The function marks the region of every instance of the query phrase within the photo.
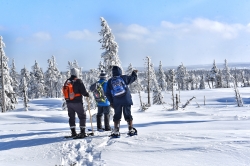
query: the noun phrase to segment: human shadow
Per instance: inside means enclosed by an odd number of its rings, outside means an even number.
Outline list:
[[[12,138],[25,137],[37,135],[49,134],[53,134],[58,133],[60,132],[31,132],[33,133],[29,133],[15,134],[1,135],[0,134],[0,139]]]
[[[36,116],[26,115],[16,115],[17,118],[34,119],[33,120],[35,119],[50,123],[68,123],[68,117],[64,116],[66,117],[59,116],[55,117],[41,117],[37,116],[36,118]]]
[[[5,142],[0,142],[0,151],[8,150],[16,148],[20,148],[36,146],[48,144],[59,142],[65,141],[64,140],[64,138],[60,137],[55,137],[53,138],[39,138],[24,140],[16,140]]]
[[[168,124],[180,124],[195,123],[202,123],[216,121],[214,120],[202,120],[198,121],[160,121],[145,123],[138,124],[134,124],[134,127],[145,127],[157,125]],[[122,125],[119,127],[123,128],[127,127],[127,125]]]

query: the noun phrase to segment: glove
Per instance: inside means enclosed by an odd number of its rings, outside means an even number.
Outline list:
[[[139,71],[137,70],[133,70],[133,72],[137,73]]]
[[[89,97],[89,93],[88,93],[84,96]]]
[[[114,109],[113,103],[110,103],[110,106]]]

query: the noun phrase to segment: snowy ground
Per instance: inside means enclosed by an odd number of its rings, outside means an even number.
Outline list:
[[[134,103],[133,109],[134,125],[138,130],[138,136],[132,137],[126,137],[127,127],[125,121],[122,119],[121,128],[121,138],[117,139],[108,139],[109,132],[95,132],[95,136],[79,140],[68,140],[62,137],[69,134],[67,112],[61,110],[61,99],[45,99],[31,100],[30,107],[28,112],[23,111],[21,101],[19,104],[17,110],[1,114],[0,119],[0,165],[9,166],[27,166],[62,165],[66,166],[71,165],[142,165],[188,165],[192,166],[209,165],[223,165],[232,166],[250,165],[250,88],[238,88],[241,93],[245,104],[243,108],[236,107],[233,89],[224,89],[181,91],[181,101],[183,105],[192,96],[196,97],[185,110],[172,111],[169,104],[153,106],[144,112],[138,111],[139,107],[138,94],[133,95]],[[170,98],[170,93],[164,94],[166,103],[171,103]],[[204,94],[206,97],[206,105],[203,104]],[[146,103],[146,94],[143,94],[143,99]],[[90,124],[88,120],[87,126],[90,128]],[[201,106],[197,107],[196,101]],[[96,112],[93,109],[92,114]]]

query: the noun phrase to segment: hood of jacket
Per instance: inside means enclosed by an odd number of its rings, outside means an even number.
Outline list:
[[[112,71],[112,75],[114,76],[118,76],[122,75],[122,69],[121,71],[120,67],[116,66],[113,66]]]

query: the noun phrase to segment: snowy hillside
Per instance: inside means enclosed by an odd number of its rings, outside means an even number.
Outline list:
[[[105,165],[109,166],[118,165],[182,165],[194,166],[207,165],[222,165],[233,166],[250,165],[250,110],[249,106],[250,102],[250,88],[238,88],[244,101],[244,107],[236,107],[233,89],[229,88],[227,89],[198,90],[188,91],[181,91],[181,101],[183,105],[184,103],[193,96],[197,97],[184,110],[170,111],[170,104],[158,105],[154,105],[144,112],[138,111],[139,107],[139,101],[137,93],[133,95],[134,103],[133,109],[134,123],[138,131],[138,136],[130,137],[126,136],[127,128],[126,123],[123,118],[121,125],[121,138],[115,139],[108,138],[109,132],[95,132],[95,136],[78,140],[65,139],[62,137],[69,134],[67,111],[61,111],[62,99],[38,99],[30,100],[28,113],[23,110],[23,104],[20,100],[16,110],[1,114],[0,119],[0,166],[29,166],[62,165],[66,166],[71,165]],[[167,103],[171,103],[170,97],[170,93],[164,93],[164,99]],[[146,94],[142,94],[144,102],[146,102]],[[206,96],[206,105],[203,104],[204,96]],[[87,125],[90,129],[90,124],[88,120]],[[94,109],[91,114],[95,113]]]

